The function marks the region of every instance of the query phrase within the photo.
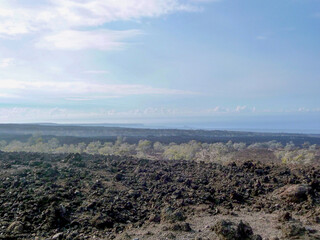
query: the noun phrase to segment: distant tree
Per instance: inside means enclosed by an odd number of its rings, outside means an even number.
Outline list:
[[[76,147],[78,152],[81,153],[83,153],[85,150],[87,146],[86,143],[82,142],[80,143],[78,143]]]
[[[295,144],[291,141],[288,143],[287,143],[284,149],[288,151],[296,149],[295,148]]]
[[[271,141],[269,141],[268,144],[268,149],[273,150],[280,149],[284,148],[283,147],[282,143],[278,142],[275,140]]]
[[[64,144],[62,145],[61,145],[57,148],[56,148],[55,152],[58,153],[69,153],[69,145],[65,144]]]
[[[272,150],[279,149],[283,148],[282,144],[276,141],[268,141],[270,142],[255,143],[251,144],[248,148],[249,149],[267,149]]]
[[[146,154],[150,152],[152,148],[152,142],[147,140],[140,140],[137,147],[137,151],[141,152]]]
[[[117,150],[116,154],[122,156],[131,156],[136,154],[136,147],[133,143],[133,145],[131,145],[127,143],[122,143]]]
[[[105,142],[101,147],[99,150],[99,154],[106,155],[110,155],[115,154],[116,149],[114,148],[116,148],[115,145],[114,146],[112,142]]]
[[[4,147],[3,151],[10,152],[14,152],[25,151],[25,148],[26,144],[16,140],[12,140],[14,141],[11,141],[8,145]]]
[[[186,144],[182,144],[178,145],[177,144],[173,145],[170,144],[166,149],[164,153],[164,157],[171,160],[193,160],[201,148],[201,144],[195,141],[190,141],[190,142]]]
[[[116,141],[115,144],[115,145],[119,146],[126,141],[126,138],[121,136],[118,136]]]
[[[85,151],[90,154],[98,154],[99,152],[99,150],[101,147],[102,146],[100,141],[95,141],[97,142],[92,142],[88,144],[86,149]]]
[[[234,143],[232,147],[233,147],[233,149],[237,151],[244,150],[246,148],[246,144],[241,142],[242,143]]]
[[[233,143],[230,139],[226,144],[226,147],[231,150],[232,149],[233,149],[234,144]]]
[[[48,144],[51,149],[55,149],[59,147],[60,143],[58,139],[56,138],[51,138],[48,142]]]
[[[3,149],[6,145],[7,147],[7,142],[5,140],[1,140],[0,143],[0,149]]]
[[[164,152],[164,148],[163,144],[162,144],[159,142],[155,142],[153,145],[153,150],[157,153],[163,153]]]

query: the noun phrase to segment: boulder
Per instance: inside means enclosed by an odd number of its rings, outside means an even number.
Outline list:
[[[226,220],[220,220],[214,225],[212,229],[216,234],[219,238],[221,240],[262,240],[262,237],[259,235],[254,235],[251,227],[249,224],[242,221],[241,220],[239,224],[236,224],[233,222]]]
[[[114,224],[114,222],[110,217],[100,214],[99,214],[92,218],[90,222],[92,226],[93,226],[99,229],[112,228]]]
[[[184,221],[186,218],[183,212],[178,210],[176,210],[170,207],[163,209],[161,213],[161,221],[163,222],[167,222],[174,223],[180,221]]]
[[[192,231],[192,230],[189,223],[176,223],[174,224],[170,227],[169,228],[170,230],[175,231],[181,231],[188,232]]]
[[[219,238],[221,240],[232,240],[239,239],[238,230],[237,232],[237,227],[233,222],[225,220],[220,220],[222,221],[219,221],[214,225],[212,229],[216,234]]]
[[[301,202],[307,199],[307,197],[311,189],[309,185],[303,184],[297,184],[293,185],[285,186],[277,190],[276,194],[280,199],[285,200],[291,202]]]

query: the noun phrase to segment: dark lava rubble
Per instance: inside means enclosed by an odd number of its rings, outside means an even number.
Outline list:
[[[194,206],[207,205],[207,212],[213,215],[222,212],[228,214],[235,210],[243,209],[271,212],[281,210],[307,216],[309,220],[315,222],[320,221],[319,203],[320,177],[320,168],[311,166],[288,167],[272,164],[264,164],[257,162],[232,163],[225,166],[219,164],[211,163],[184,161],[153,161],[128,157],[69,154],[5,153],[0,151],[0,239],[40,239],[44,238],[57,239],[90,239],[90,236],[103,236],[107,239],[111,239],[119,233],[125,231],[127,227],[138,227],[151,222],[158,223],[164,221],[183,221],[192,214]],[[180,228],[189,228],[185,224]]]

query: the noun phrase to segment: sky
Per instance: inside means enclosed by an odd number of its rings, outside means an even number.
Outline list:
[[[0,123],[42,122],[71,123],[146,123],[150,124],[179,123],[183,124],[202,123],[236,128],[240,126],[265,128],[320,129],[320,0],[126,0],[0,0]]]

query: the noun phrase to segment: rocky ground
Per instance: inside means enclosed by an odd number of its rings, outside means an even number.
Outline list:
[[[300,166],[290,167],[253,161],[230,163],[226,166],[211,163],[184,161],[152,161],[141,159],[73,154],[69,155],[57,155],[29,153],[0,153],[0,239],[156,239],[196,239],[201,240],[226,239],[274,239],[320,239],[320,168],[315,166]]]

